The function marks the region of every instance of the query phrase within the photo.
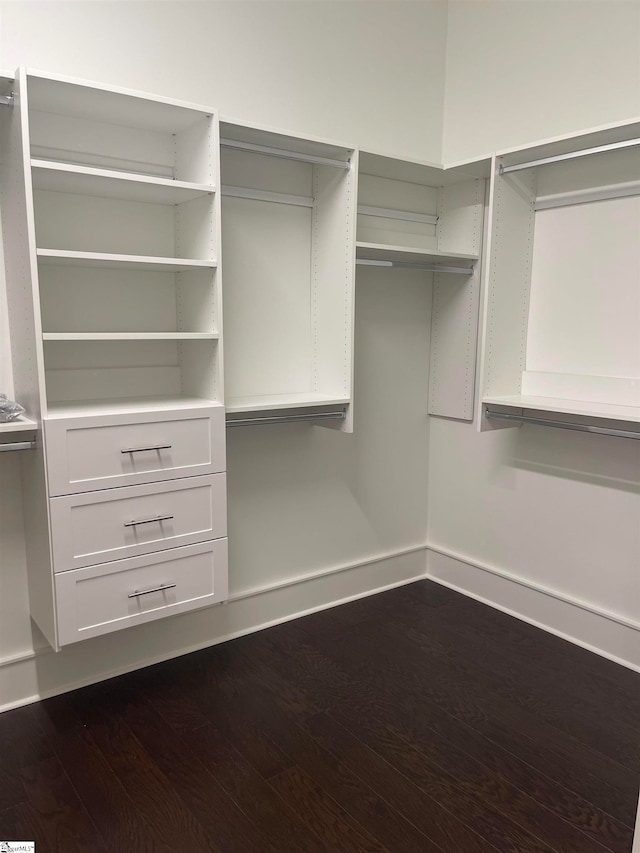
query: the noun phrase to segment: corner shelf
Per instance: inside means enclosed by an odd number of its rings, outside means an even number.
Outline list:
[[[121,199],[120,200],[176,205],[215,192],[215,186],[188,182],[149,175],[95,168],[68,163],[37,159],[31,159],[33,189]]]
[[[38,260],[45,265],[53,265],[68,266],[151,270],[171,272],[178,272],[196,269],[213,269],[217,267],[217,260],[206,260],[156,257],[134,255],[88,252],[65,250],[38,248],[37,253]]]

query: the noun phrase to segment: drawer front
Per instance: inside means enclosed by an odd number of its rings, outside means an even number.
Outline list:
[[[188,546],[154,555],[124,560],[55,575],[59,644],[64,645],[179,613],[210,605],[226,599],[228,594],[227,539],[220,539],[204,544]]]
[[[54,572],[61,572],[226,536],[226,474],[208,476],[58,497],[50,499],[50,510]]]
[[[219,406],[185,410],[165,411],[44,420],[49,494],[54,496],[226,471],[224,407]]]

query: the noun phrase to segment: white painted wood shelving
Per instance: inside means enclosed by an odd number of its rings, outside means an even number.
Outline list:
[[[484,160],[449,168],[427,163],[404,160],[361,151],[358,200],[357,262],[361,284],[366,287],[366,277],[375,268],[387,269],[386,278],[400,288],[408,271],[421,274],[432,289],[431,351],[429,373],[429,414],[465,420],[473,419],[478,318],[486,182],[491,161]],[[399,269],[390,280],[388,269]]]
[[[571,429],[640,437],[640,176],[640,122],[620,124],[501,153],[494,158],[490,212],[490,229],[482,358],[481,429],[515,426],[523,422],[551,423]]]
[[[226,474],[220,273],[220,218],[218,124],[216,112],[208,108],[20,68],[13,83],[13,105],[2,109],[2,178],[4,243],[15,396],[25,406],[31,428],[37,431],[36,450],[22,454],[29,591],[32,617],[53,648],[221,601],[227,597]]]
[[[225,366],[226,410],[235,419],[253,414],[275,417],[345,410],[345,419],[323,422],[352,432],[352,404],[357,153],[348,147],[223,120],[221,124],[221,155],[223,228],[222,232],[225,285]]]

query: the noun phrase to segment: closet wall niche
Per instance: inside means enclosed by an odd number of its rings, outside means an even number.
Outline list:
[[[227,412],[233,417],[270,413],[309,414],[335,411],[346,414],[345,420],[326,423],[352,432],[352,406],[355,242],[357,153],[346,147],[225,121],[221,122],[222,244],[225,284],[225,379]]]
[[[448,168],[423,162],[402,160],[374,153],[361,151],[358,197],[357,262],[361,286],[366,286],[367,271],[380,268],[389,270],[389,283],[401,291],[403,276],[410,269],[424,274],[425,285],[433,289],[428,414],[464,420],[473,420],[478,320],[486,183],[491,162],[486,159]]]
[[[640,434],[640,123],[632,123],[503,153],[495,158],[492,177],[491,230],[485,314],[481,429],[512,426],[527,420],[561,422],[577,428]]]

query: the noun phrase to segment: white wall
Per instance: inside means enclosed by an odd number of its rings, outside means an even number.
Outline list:
[[[430,432],[428,543],[439,551],[430,555],[430,572],[448,583],[640,668],[640,442],[534,427],[478,433],[474,427],[432,418]],[[448,162],[640,114],[640,2],[599,2],[519,2],[454,2],[450,6],[445,107],[444,161]]]
[[[636,0],[463,0],[449,0],[444,137],[445,163],[478,156],[486,153],[640,115],[640,3]]]
[[[231,430],[228,449],[230,580],[232,596],[292,580],[298,576],[363,563],[367,565],[186,616],[85,643],[60,653],[0,667],[0,706],[162,657],[314,607],[425,573],[428,420],[426,416],[431,289],[411,273],[391,282],[376,270],[359,274],[356,299],[355,435],[298,425]],[[11,69],[20,64],[219,106],[225,114],[290,130],[344,140],[353,145],[439,160],[441,141],[446,4],[440,0],[425,3],[181,2],[43,3],[1,3],[0,68]],[[21,657],[31,649],[17,457],[4,453],[0,457],[0,658]],[[371,562],[418,546],[414,553]]]

